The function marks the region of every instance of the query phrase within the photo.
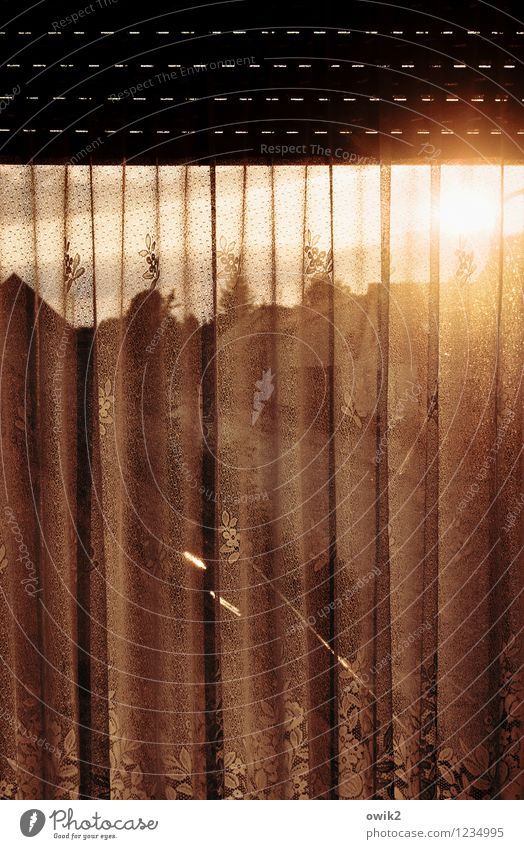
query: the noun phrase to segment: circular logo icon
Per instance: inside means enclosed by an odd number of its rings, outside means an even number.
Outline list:
[[[27,837],[32,837],[38,834],[42,829],[45,823],[46,818],[44,813],[40,810],[36,809],[30,809],[23,813],[20,819],[20,828],[23,835]]]

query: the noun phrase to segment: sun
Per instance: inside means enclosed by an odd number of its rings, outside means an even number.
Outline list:
[[[498,167],[488,166],[449,166],[443,170],[438,217],[441,235],[458,239],[472,237],[477,240],[500,235],[499,230],[506,236],[523,233],[524,225],[524,188],[521,168],[505,168],[503,176]]]
[[[450,188],[441,199],[439,214],[440,229],[442,233],[462,237],[473,234],[491,234],[496,226],[499,215],[499,210],[489,197],[479,187],[471,188],[459,186],[455,188]]]

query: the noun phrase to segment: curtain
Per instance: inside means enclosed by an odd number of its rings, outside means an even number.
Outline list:
[[[424,163],[411,165],[183,166],[0,166],[1,503],[0,508],[0,791],[5,798],[434,799],[522,798],[523,644],[522,546],[523,522],[522,394],[524,230],[524,166]]]

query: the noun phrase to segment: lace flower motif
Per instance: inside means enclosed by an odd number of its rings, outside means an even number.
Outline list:
[[[70,242],[67,240],[64,261],[64,281],[67,293],[69,292],[74,282],[85,273],[85,268],[80,266],[80,256],[77,252],[73,257],[70,253]]]
[[[104,386],[99,388],[99,413],[100,433],[103,437],[107,434],[106,425],[113,423],[113,419],[111,413],[115,399],[112,393],[112,385],[111,380],[107,379]]]
[[[458,262],[457,268],[455,274],[456,281],[460,285],[465,285],[478,267],[474,263],[474,255],[473,251],[467,251],[464,243],[460,242],[459,247],[455,252]]]
[[[220,548],[220,553],[226,555],[228,564],[233,564],[239,560],[240,556],[240,535],[236,526],[238,519],[230,514],[229,511],[225,510],[222,513],[222,523],[220,530],[224,543]]]
[[[312,236],[311,230],[308,229],[306,235],[306,243],[304,247],[305,259],[305,276],[328,275],[332,272],[333,262],[332,249],[321,251],[317,246],[320,239],[319,235]]]
[[[159,266],[159,258],[156,239],[155,241],[148,232],[146,235],[145,242],[146,247],[139,252],[140,256],[146,259],[147,266],[148,266],[147,270],[143,273],[142,278],[152,281],[150,288],[154,289],[158,280],[160,275]]]

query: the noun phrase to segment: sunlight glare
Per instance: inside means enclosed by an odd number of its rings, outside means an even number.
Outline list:
[[[448,190],[441,199],[439,219],[441,231],[451,235],[464,236],[476,233],[492,233],[496,225],[498,216],[498,210],[492,202],[478,190],[466,189],[459,186],[452,191]]]
[[[187,551],[184,551],[183,554],[186,559],[195,566],[200,569],[205,570],[207,568],[204,562],[199,558]]]

